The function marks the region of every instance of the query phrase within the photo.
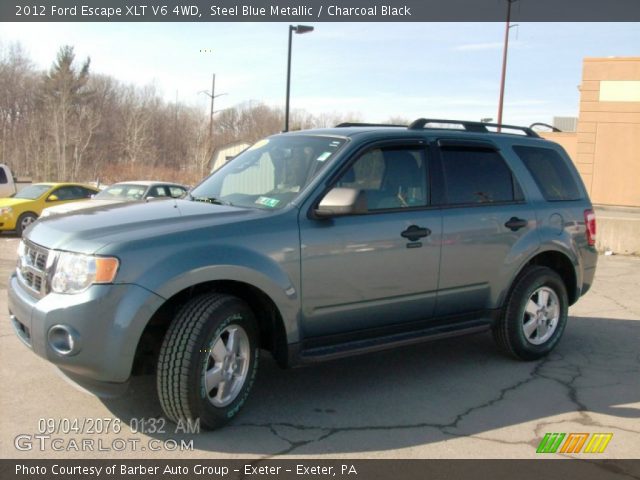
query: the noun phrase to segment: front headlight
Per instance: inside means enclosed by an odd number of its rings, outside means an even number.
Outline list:
[[[0,215],[12,215],[13,211],[14,210],[10,207],[1,207],[0,210]]]
[[[72,294],[79,293],[85,290],[92,284],[111,283],[115,278],[118,269],[119,263],[118,259],[113,257],[101,257],[65,252],[61,252],[57,260],[55,271],[51,281],[51,287],[52,291],[57,293]]]

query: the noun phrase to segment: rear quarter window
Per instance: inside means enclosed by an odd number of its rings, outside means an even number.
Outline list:
[[[583,196],[579,188],[565,159],[556,151],[552,149],[546,148],[526,146],[514,146],[513,149],[520,158],[532,176],[543,196],[548,201],[562,201],[581,200]]]

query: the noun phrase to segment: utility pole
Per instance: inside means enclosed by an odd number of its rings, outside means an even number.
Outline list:
[[[511,26],[510,24],[511,12],[511,5],[519,0],[507,0],[507,12],[505,32],[505,36],[503,54],[502,69],[500,89],[499,102],[497,120],[498,125],[502,125],[503,108],[506,73],[508,50],[509,35]],[[498,132],[502,131],[501,130],[500,126],[498,126]]]
[[[178,94],[178,89],[176,89],[175,108],[175,119],[173,137],[173,149],[175,164],[179,166],[179,159],[180,157],[177,151],[178,149],[178,141],[177,137],[178,133],[178,103],[179,99]]]
[[[204,90],[197,92],[202,93],[210,97],[210,110],[209,133],[209,147],[211,150],[210,155],[214,154],[213,153],[213,140],[214,136],[213,121],[214,114],[217,113],[214,109],[214,102],[215,98],[220,96],[227,95],[227,93],[215,94],[215,88],[216,74],[212,73],[212,79],[211,92]]]
[[[215,72],[212,76],[212,80],[211,93],[205,90],[200,91],[197,93],[203,93],[211,98],[210,104],[210,115],[209,136],[211,142],[213,138],[213,117],[215,113],[217,113],[214,109],[214,99],[223,95],[227,95],[227,93],[215,94],[215,85],[216,75]]]

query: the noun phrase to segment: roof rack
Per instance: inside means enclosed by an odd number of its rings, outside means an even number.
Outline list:
[[[467,131],[479,133],[497,133],[491,131],[486,127],[491,127],[499,129],[514,130],[522,131],[526,136],[539,138],[538,134],[530,128],[526,127],[489,123],[460,120],[429,119],[423,118],[419,118],[411,123],[407,128],[411,130],[421,130],[425,128],[441,128],[445,129],[448,127],[427,127],[428,124],[458,125]],[[509,133],[511,132],[501,132],[499,133]]]
[[[344,122],[346,123],[341,123],[335,126],[335,128],[358,127],[402,127],[406,128],[408,125],[392,124],[386,124],[368,123],[348,122]]]
[[[534,129],[534,127],[539,127],[539,126],[543,127],[548,128],[553,132],[562,132],[562,130],[554,126],[545,123],[539,122],[535,122],[537,123],[532,123],[529,127],[530,129]]]

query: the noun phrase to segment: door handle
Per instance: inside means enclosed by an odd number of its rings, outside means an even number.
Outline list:
[[[411,225],[404,231],[400,233],[402,237],[414,242],[421,238],[429,236],[431,234],[431,230],[427,228],[423,228],[416,225]]]
[[[514,216],[509,219],[504,225],[512,231],[516,231],[528,225],[528,221]]]

